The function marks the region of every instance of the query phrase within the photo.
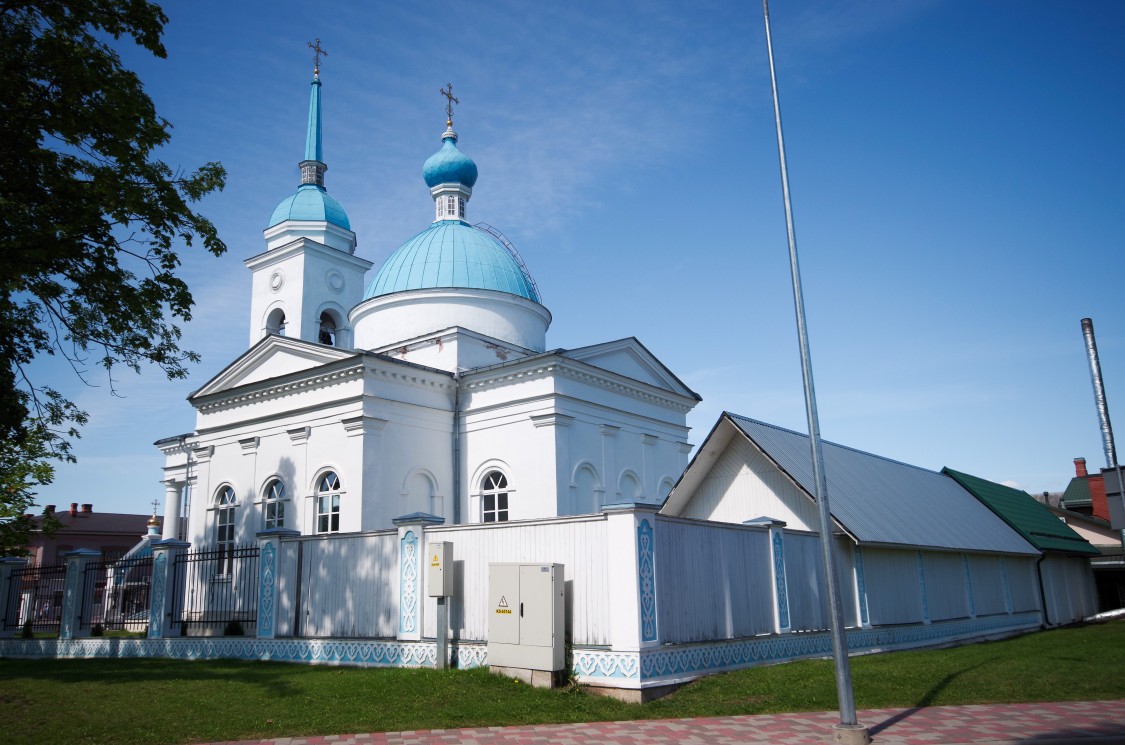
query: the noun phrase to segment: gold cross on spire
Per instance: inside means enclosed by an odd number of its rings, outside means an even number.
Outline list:
[[[451,83],[447,83],[446,89],[439,89],[439,93],[440,93],[447,98],[446,112],[447,114],[447,126],[452,126],[452,119],[453,109],[452,107],[454,103],[459,104],[459,100],[453,96]]]
[[[319,70],[320,60],[322,56],[327,57],[327,51],[321,47],[318,36],[315,40],[315,44],[312,42],[308,42],[307,45],[309,48],[314,50],[314,74],[318,76]]]

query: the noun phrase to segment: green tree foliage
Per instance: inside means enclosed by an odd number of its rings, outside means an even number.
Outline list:
[[[171,124],[159,116],[136,74],[125,68],[111,45],[129,39],[160,59],[167,55],[160,38],[167,19],[160,7],[146,0],[0,0],[0,358],[0,554],[22,541],[27,521],[15,519],[33,505],[34,488],[51,481],[55,460],[74,460],[69,446],[87,415],[56,391],[35,383],[28,368],[32,360],[45,354],[63,358],[81,376],[100,366],[111,382],[114,368],[122,366],[138,371],[148,362],[157,366],[170,378],[183,377],[198,355],[180,347],[180,324],[191,319],[192,296],[177,274],[180,247],[198,244],[217,257],[226,250],[212,223],[194,210],[197,201],[224,186],[225,171],[215,162],[189,173],[173,169],[154,155],[170,139]]]

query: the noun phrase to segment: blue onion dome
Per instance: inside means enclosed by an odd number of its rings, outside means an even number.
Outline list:
[[[423,177],[428,187],[432,188],[444,183],[459,183],[471,189],[476,182],[478,175],[477,167],[473,160],[459,150],[456,144],[458,138],[450,122],[442,136],[443,144],[440,150],[427,159],[423,167]]]
[[[407,241],[389,257],[367,288],[365,299],[411,290],[446,288],[461,288],[491,290],[512,294],[539,303],[540,299],[536,286],[526,268],[494,235],[460,220],[440,220]]]
[[[349,219],[342,205],[321,186],[310,184],[302,184],[295,193],[281,201],[273,212],[267,227],[273,227],[287,220],[304,221],[323,221],[351,230]]]

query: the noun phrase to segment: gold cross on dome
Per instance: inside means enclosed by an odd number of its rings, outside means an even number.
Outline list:
[[[153,513],[154,517],[156,515],[159,508],[159,500],[155,499],[152,502],[153,509]]]
[[[309,48],[314,50],[314,74],[319,74],[319,70],[320,60],[322,56],[327,57],[327,51],[321,47],[318,36],[315,40],[315,46],[313,42],[308,42],[307,45]]]
[[[451,83],[447,83],[446,89],[439,89],[439,91],[447,100],[446,110],[448,123],[451,127],[452,122],[453,106],[454,103],[459,104],[459,100],[453,96]]]

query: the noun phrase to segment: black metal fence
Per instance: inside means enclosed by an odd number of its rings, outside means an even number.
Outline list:
[[[151,556],[91,562],[87,564],[84,579],[83,605],[80,618],[80,628],[88,630],[100,625],[105,631],[111,629],[138,632],[144,631],[148,627],[153,564]]]
[[[35,632],[59,633],[66,577],[66,563],[42,566],[30,565],[15,569],[12,573],[9,586],[0,590],[8,593],[7,610],[3,622],[4,630],[16,629],[30,622],[30,629]]]
[[[175,559],[172,589],[172,608],[170,627],[178,630],[181,635],[216,635],[234,633],[252,634],[253,630],[247,627],[256,624],[258,589],[258,561],[260,550],[258,544],[240,547],[225,547],[217,550],[189,552],[180,555]]]

